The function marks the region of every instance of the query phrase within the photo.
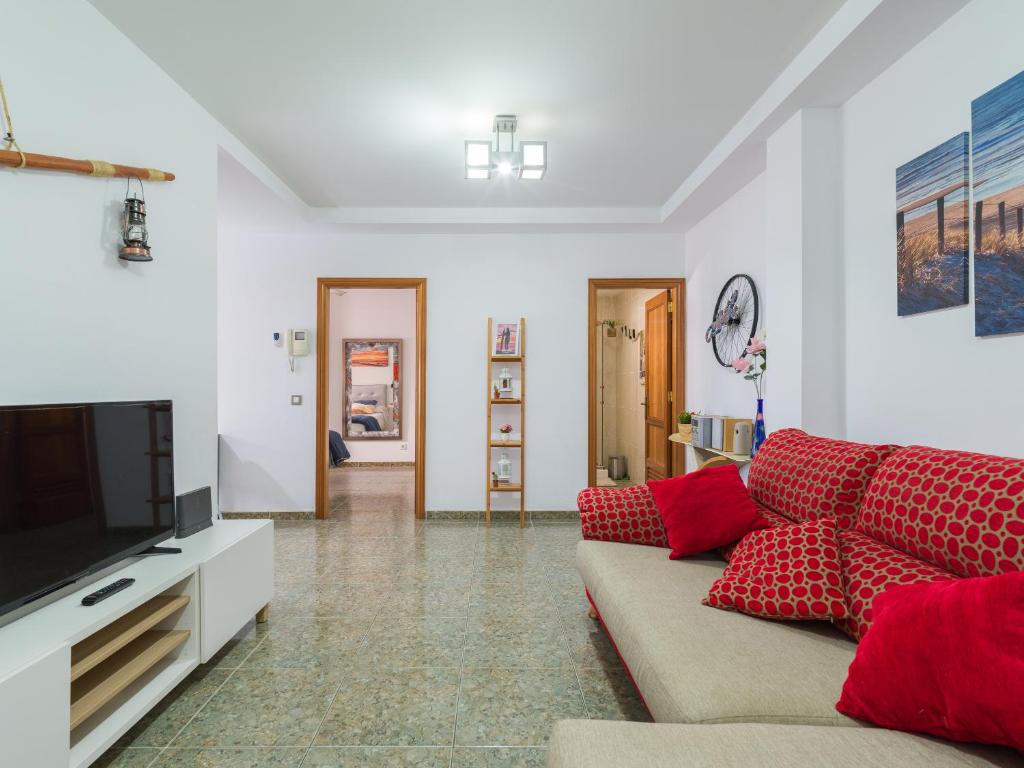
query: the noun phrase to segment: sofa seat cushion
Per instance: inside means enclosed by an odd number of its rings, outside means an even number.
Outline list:
[[[844,588],[847,597],[848,617],[837,622],[837,626],[858,642],[870,628],[873,618],[873,601],[892,586],[929,582],[953,580],[958,576],[938,567],[912,557],[856,531],[840,531],[839,536]]]
[[[578,494],[577,501],[580,514],[583,539],[620,542],[660,547],[668,547],[668,541],[662,518],[649,488],[645,484],[621,488],[610,488],[592,487],[584,489]]]
[[[825,517],[835,517],[840,528],[848,529],[853,526],[860,503],[875,472],[893,450],[895,446],[863,444],[812,436],[798,429],[783,429],[773,433],[760,449],[750,466],[748,484],[751,495],[762,504],[800,523]]]
[[[1024,460],[917,446],[912,446],[895,452],[876,473],[859,513],[856,529],[884,543],[963,576],[984,576],[1024,569]]]
[[[775,622],[702,606],[701,600],[724,569],[724,563],[713,554],[670,562],[664,549],[583,540],[577,547],[577,566],[595,604],[654,719],[659,722],[696,723],[733,722],[763,722],[852,725],[856,722],[836,712],[835,705],[857,646],[830,625],[822,622]]]
[[[730,610],[770,619],[797,620],[828,620],[845,618],[847,614],[846,598],[843,590],[839,548],[835,519],[825,518],[820,520],[756,531],[744,537],[734,552],[721,577],[715,581],[703,603],[724,610]]]
[[[593,768],[598,765],[619,768],[651,768],[655,766],[671,766],[675,768],[819,768],[826,765],[832,768],[891,768],[895,766],[927,766],[931,768],[1022,768],[1024,758],[1009,750],[968,746],[888,730],[754,724],[687,725],[565,720],[556,724],[548,746],[547,768]]]

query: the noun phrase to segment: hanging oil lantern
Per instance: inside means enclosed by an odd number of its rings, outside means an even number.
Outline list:
[[[148,233],[146,225],[146,208],[143,185],[140,179],[136,177],[142,197],[140,200],[131,190],[131,177],[129,177],[122,216],[122,233],[123,245],[119,249],[119,258],[126,261],[137,262],[147,262],[152,261],[151,250],[148,244]]]

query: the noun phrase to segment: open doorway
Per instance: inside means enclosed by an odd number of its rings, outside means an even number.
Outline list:
[[[682,279],[671,278],[593,279],[589,281],[588,340],[588,414],[589,418],[588,485],[625,486],[682,474],[684,457],[682,447],[668,441],[676,423],[675,406],[684,402],[683,300],[685,283]]]
[[[316,445],[316,517],[320,519],[360,517],[382,512],[400,516],[406,512],[424,518],[426,280],[422,278],[318,278]]]

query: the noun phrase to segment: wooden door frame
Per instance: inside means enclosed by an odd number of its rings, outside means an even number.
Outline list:
[[[596,383],[597,345],[594,330],[598,321],[597,312],[597,291],[603,289],[652,289],[669,290],[673,305],[672,318],[673,345],[672,378],[672,411],[683,409],[685,402],[685,278],[591,278],[588,282],[588,472],[587,484],[589,488],[596,484],[597,432],[597,407]],[[669,477],[682,472],[684,467],[683,446],[672,443],[670,454]]]
[[[317,322],[316,447],[315,518],[326,519],[328,508],[328,452],[327,448],[328,416],[330,297],[332,289],[368,289],[411,288],[416,289],[416,328],[415,345],[416,367],[416,434],[414,458],[415,464],[415,515],[417,519],[425,519],[426,372],[426,278],[373,278],[319,277],[317,281]]]

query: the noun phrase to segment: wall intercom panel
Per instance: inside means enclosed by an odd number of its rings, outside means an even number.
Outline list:
[[[290,329],[288,333],[288,353],[290,357],[307,356],[309,353],[309,334],[307,329]]]

